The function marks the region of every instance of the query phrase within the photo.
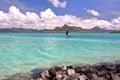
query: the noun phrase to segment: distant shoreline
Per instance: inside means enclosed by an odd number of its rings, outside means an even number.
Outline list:
[[[113,31],[115,30],[108,30],[101,28],[98,26],[96,26],[90,29],[85,29],[81,27],[73,26],[72,26],[65,25],[60,27],[56,27],[53,29],[35,29],[21,28],[13,28],[15,27],[11,28],[0,28],[0,33],[9,33],[7,32],[16,33],[66,33],[64,32],[68,31],[72,33],[104,33]]]

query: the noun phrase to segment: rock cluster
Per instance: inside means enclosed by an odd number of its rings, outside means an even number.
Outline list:
[[[111,64],[103,64],[101,65],[97,65],[89,66],[91,65],[83,66],[76,66],[78,67],[72,66],[68,66],[58,67],[58,66],[51,68],[47,70],[41,71],[43,72],[39,73],[39,76],[34,79],[31,80],[120,80],[120,64],[113,64],[115,65]]]

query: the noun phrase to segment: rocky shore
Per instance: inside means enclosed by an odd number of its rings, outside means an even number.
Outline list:
[[[80,66],[63,66],[59,67],[57,66],[47,69],[36,69],[30,72],[32,72],[32,74],[21,74],[17,75],[19,74],[13,76],[3,80],[120,80],[120,64],[109,64],[105,63],[107,64],[92,65]]]

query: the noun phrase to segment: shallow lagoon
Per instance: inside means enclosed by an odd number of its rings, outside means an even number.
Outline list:
[[[0,34],[0,76],[2,78],[3,76],[10,75],[17,73],[24,72],[28,72],[33,69],[35,68],[42,67],[49,67],[59,65],[75,65],[94,64],[104,62],[114,62],[118,60],[120,60],[120,34],[71,34],[71,37],[67,38],[66,38],[65,34],[30,34],[24,33],[26,34],[17,33],[11,34],[13,33],[5,34]]]

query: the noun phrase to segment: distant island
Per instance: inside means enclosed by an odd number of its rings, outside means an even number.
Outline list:
[[[120,30],[116,30],[111,32],[109,33],[120,33]]]
[[[80,27],[72,26],[65,25],[61,27],[57,27],[53,29],[44,29],[40,30],[34,29],[20,28],[2,28],[0,29],[0,33],[63,33],[67,30],[68,30],[72,33],[120,33],[120,29],[119,31],[110,30],[106,30],[101,28],[97,26],[93,27],[95,28],[88,29],[84,29]]]

